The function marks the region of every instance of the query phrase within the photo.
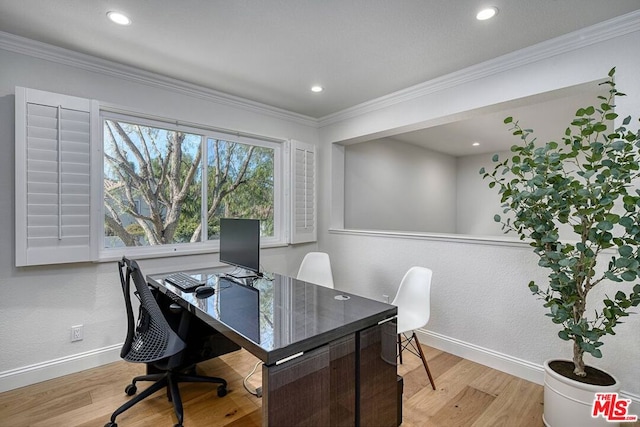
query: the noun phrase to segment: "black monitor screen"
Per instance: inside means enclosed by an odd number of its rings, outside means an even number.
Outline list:
[[[256,219],[241,219],[221,218],[220,223],[220,261],[229,264],[234,265],[255,272],[259,272],[260,227],[260,221]]]

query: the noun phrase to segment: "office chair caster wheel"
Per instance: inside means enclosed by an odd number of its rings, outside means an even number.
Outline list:
[[[117,427],[117,424],[113,422],[109,421],[111,422],[106,423],[104,427]]]
[[[134,385],[136,384],[129,384],[125,389],[125,393],[129,396],[133,396],[137,391],[137,387]],[[107,427],[109,426],[104,426]]]
[[[217,393],[218,397],[223,397],[227,395],[227,390],[225,386],[221,385],[217,388]]]

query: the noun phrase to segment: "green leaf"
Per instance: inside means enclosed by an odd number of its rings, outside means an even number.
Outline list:
[[[602,221],[597,224],[597,227],[599,230],[606,231],[613,229],[613,225],[611,222],[604,220],[606,221]]]
[[[495,215],[494,216],[494,221],[497,222],[501,222],[501,216],[497,214]]]
[[[504,123],[507,124],[511,123],[513,122],[513,118],[511,116],[504,118]]]
[[[486,168],[482,167],[479,172],[479,174],[485,174],[486,172],[485,173],[485,169]]]
[[[498,154],[494,154],[492,158],[493,163],[494,162],[498,162],[499,158]]]
[[[623,151],[627,143],[623,140],[617,140],[612,143],[611,146],[615,151]]]
[[[606,131],[607,127],[605,124],[601,123],[598,123],[593,126],[595,127],[593,127],[596,132],[601,132],[599,133]]]
[[[633,249],[631,246],[625,245],[618,248],[618,250],[619,254],[624,257],[628,257],[632,255],[633,253]]]
[[[635,271],[626,271],[621,274],[621,278],[626,281],[633,281],[636,279],[637,275]]]
[[[615,282],[622,282],[623,280],[610,271],[606,271],[604,274],[606,278]]]

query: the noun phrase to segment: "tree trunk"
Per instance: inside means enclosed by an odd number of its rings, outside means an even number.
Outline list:
[[[580,346],[578,342],[574,340],[573,347],[573,354],[574,372],[577,376],[584,377],[586,376],[585,367],[583,359],[584,350]]]

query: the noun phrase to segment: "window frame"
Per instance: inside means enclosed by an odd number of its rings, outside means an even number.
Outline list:
[[[150,116],[138,113],[112,109],[101,106],[99,111],[100,137],[96,149],[99,153],[99,161],[95,169],[100,171],[100,206],[96,207],[96,213],[99,209],[99,217],[97,234],[98,252],[98,261],[109,261],[121,258],[123,255],[139,258],[148,258],[215,253],[219,252],[219,240],[206,240],[190,243],[178,243],[150,246],[105,248],[104,205],[104,128],[105,120],[114,120],[174,131],[182,131],[202,136],[203,152],[202,160],[207,159],[208,139],[215,139],[270,148],[274,150],[274,235],[269,237],[261,237],[261,248],[284,246],[288,244],[289,231],[287,226],[288,214],[287,209],[288,205],[286,196],[289,192],[288,166],[289,142],[285,140],[217,129],[203,125]],[[203,160],[200,165],[203,178],[205,175],[205,162]],[[202,192],[206,192],[206,184],[203,179]],[[203,232],[206,237],[206,228],[203,226]],[[204,203],[202,209],[207,209]]]

